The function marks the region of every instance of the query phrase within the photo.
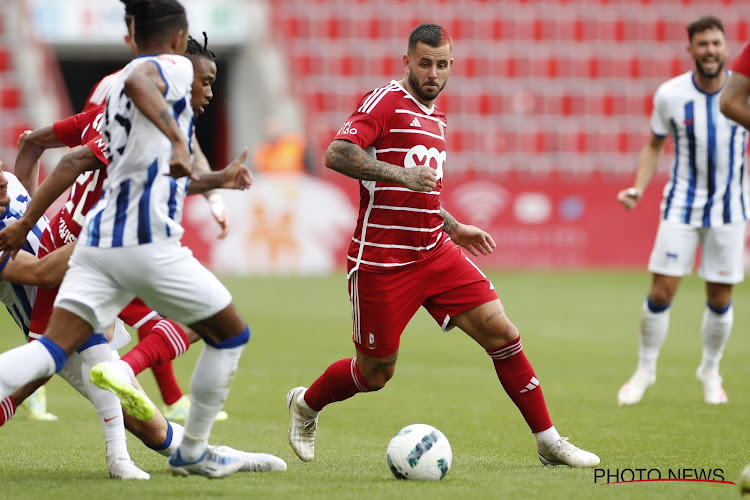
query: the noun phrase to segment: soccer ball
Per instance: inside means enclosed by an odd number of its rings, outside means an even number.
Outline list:
[[[389,468],[395,477],[399,479],[420,480],[440,480],[447,474],[452,462],[452,450],[449,442],[443,433],[437,429],[427,424],[412,424],[401,429],[391,440],[388,446],[386,455]]]
[[[750,464],[744,468],[741,474],[739,481],[740,490],[743,497],[750,497]]]

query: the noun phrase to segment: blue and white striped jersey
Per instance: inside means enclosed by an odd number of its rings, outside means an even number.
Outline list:
[[[135,68],[143,64],[156,64],[166,84],[164,96],[180,128],[185,133],[192,150],[193,114],[191,103],[191,92],[193,77],[193,65],[186,57],[173,55],[138,57],[126,66],[108,93],[102,135],[108,146],[109,163],[100,201],[90,210],[83,225],[84,233],[80,240],[89,246],[106,248],[138,245],[169,238],[180,238],[184,231],[180,223],[189,177],[176,179],[169,176],[172,145],[165,135],[136,107],[124,91],[125,80]]]
[[[32,309],[36,296],[36,287],[20,285],[0,280],[0,300],[6,307],[18,325],[28,336]],[[25,213],[30,197],[27,191],[14,175],[7,172],[1,172],[8,180],[7,192],[10,199],[10,204],[0,216],[0,230],[18,219]],[[37,256],[41,245],[40,240],[48,225],[47,217],[42,217],[28,234],[23,250]],[[10,258],[10,254],[0,253],[0,273],[4,269]]]
[[[747,196],[747,177],[746,148],[748,133],[744,128],[724,116],[719,110],[720,92],[708,94],[697,88],[694,79],[694,72],[690,71],[666,82],[660,86],[654,97],[654,108],[651,119],[651,129],[653,134],[660,137],[672,136],[675,156],[670,171],[670,178],[664,188],[660,214],[663,219],[696,226],[711,226],[739,222],[747,219],[750,214]]]

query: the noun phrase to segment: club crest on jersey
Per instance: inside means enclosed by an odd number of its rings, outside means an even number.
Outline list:
[[[445,133],[443,123],[440,121],[438,121],[438,124],[441,135],[444,140],[445,140]]]
[[[423,145],[416,145],[407,152],[404,159],[404,166],[407,168],[413,168],[419,165],[427,165],[434,166],[437,173],[437,178],[440,179],[443,175],[443,165],[446,160],[447,155],[445,151],[438,151],[435,147],[428,148]]]

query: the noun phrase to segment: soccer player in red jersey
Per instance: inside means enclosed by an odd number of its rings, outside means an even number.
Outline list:
[[[289,442],[296,453],[304,462],[314,459],[314,440],[319,412],[330,403],[345,400],[359,393],[380,390],[394,374],[402,331],[420,306],[424,306],[444,331],[457,326],[483,347],[491,359],[501,384],[520,411],[535,436],[542,464],[592,468],[600,462],[598,456],[571,445],[552,425],[539,382],[523,350],[517,329],[508,319],[491,281],[462,253],[461,246],[474,255],[491,253],[496,245],[489,234],[476,227],[460,223],[439,205],[446,157],[446,116],[433,102],[445,85],[453,62],[451,39],[442,27],[425,23],[412,30],[403,60],[406,77],[368,93],[335,137],[326,154],[326,166],[360,181],[361,202],[357,224],[348,254],[348,282],[353,318],[353,338],[357,357],[335,361],[309,388],[297,387],[288,392],[287,401],[290,415]]]

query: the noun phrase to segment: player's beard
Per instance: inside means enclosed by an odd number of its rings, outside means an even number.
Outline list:
[[[443,89],[447,83],[447,79],[442,85],[438,87],[438,91],[433,95],[423,91],[419,81],[418,81],[417,77],[410,73],[407,78],[410,86],[419,98],[424,101],[431,101],[435,99]]]
[[[705,71],[702,64],[697,60],[695,60],[696,71],[704,78],[711,79],[719,77],[724,68],[725,60],[721,61],[717,69],[714,73],[709,73]]]

